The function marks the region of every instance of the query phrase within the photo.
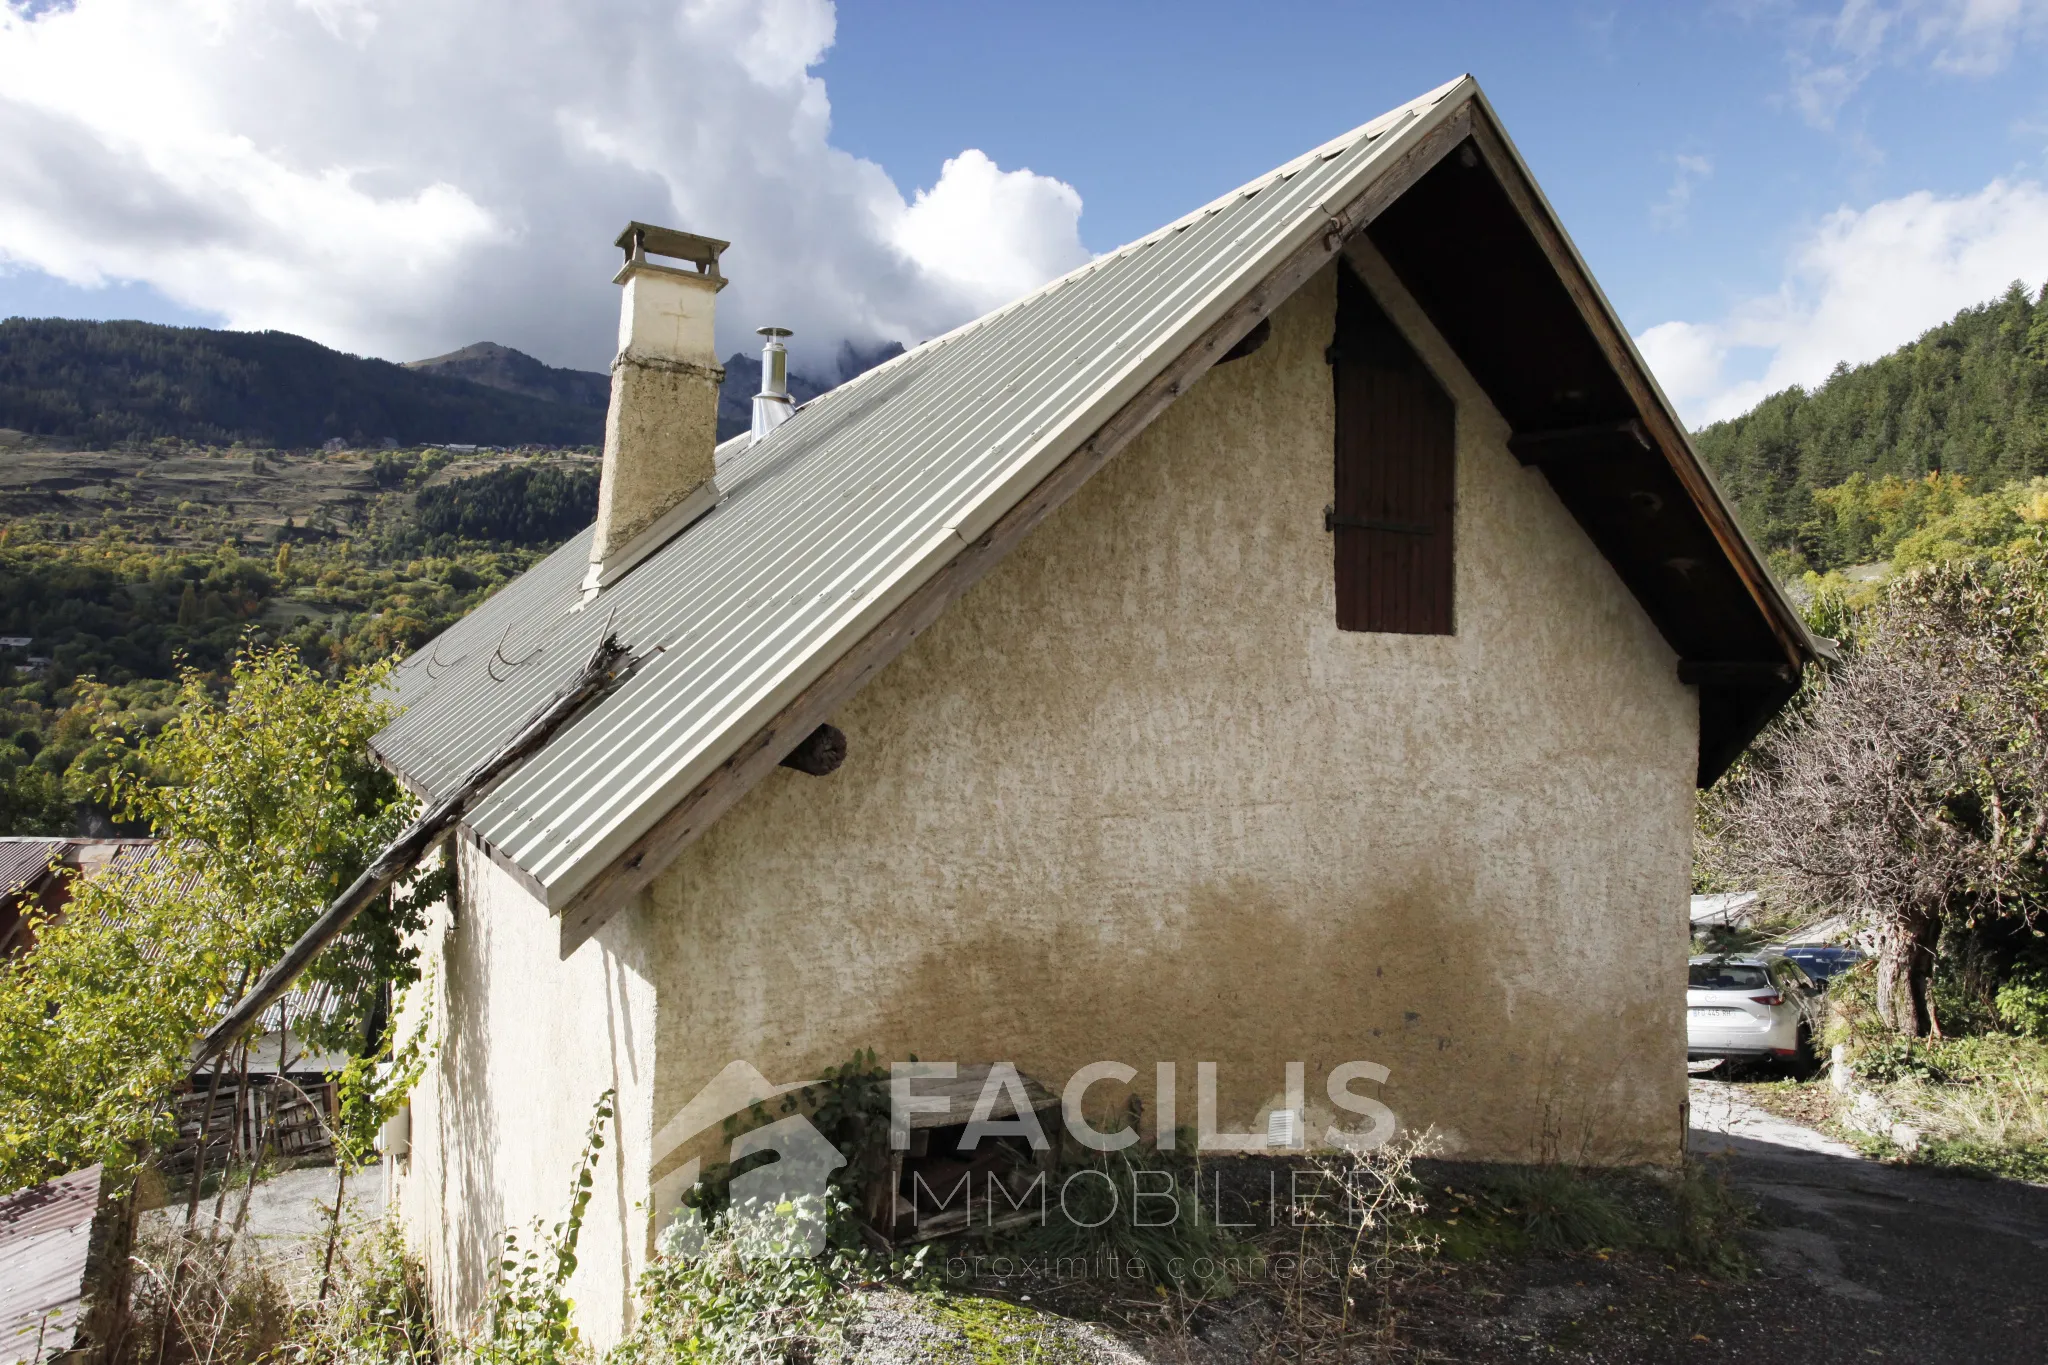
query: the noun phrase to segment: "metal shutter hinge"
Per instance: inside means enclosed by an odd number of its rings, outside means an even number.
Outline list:
[[[1333,532],[1338,529],[1372,530],[1402,534],[1425,535],[1433,534],[1435,528],[1430,525],[1371,518],[1362,518],[1338,515],[1333,505],[1327,505],[1324,514],[1324,527],[1326,532]]]

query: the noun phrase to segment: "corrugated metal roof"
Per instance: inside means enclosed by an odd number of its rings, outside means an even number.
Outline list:
[[[113,876],[135,880],[134,893],[171,900],[189,894],[196,888],[198,873],[181,869],[164,855],[160,841],[152,838],[93,839],[71,838],[8,838],[0,838],[0,895],[18,885],[31,883],[54,865],[90,878]],[[328,982],[297,985],[259,1018],[259,1030],[269,1035],[309,1020],[329,1021],[344,1004]],[[138,946],[145,961],[160,959],[164,945],[146,941]],[[334,1059],[323,1054],[323,1063]]]
[[[101,1169],[97,1165],[0,1198],[0,1365],[36,1365],[71,1346],[85,1309],[85,1278],[92,1225],[98,1209]]]
[[[38,880],[50,867],[52,854],[66,847],[69,841],[62,839],[44,838],[0,837],[0,897],[11,895]]]
[[[760,444],[720,448],[721,505],[583,610],[573,611],[589,556],[586,531],[395,670],[393,686],[405,712],[375,741],[379,753],[420,789],[445,796],[577,672],[614,616],[621,641],[646,661],[624,685],[502,782],[470,816],[472,829],[536,880],[558,907],[909,594],[999,518],[1276,265],[1326,223],[1476,86],[1466,77],[1385,115],[999,311],[922,346],[815,400]]]
[[[199,886],[200,873],[180,867],[166,855],[159,839],[134,839],[121,841],[76,841],[80,846],[78,861],[85,877],[117,876],[132,880],[134,893],[171,900],[192,894]],[[258,1032],[272,1036],[310,1020],[328,1021],[343,1005],[331,983],[321,981],[296,985],[258,1019]],[[138,950],[145,961],[160,961],[164,945],[145,941]],[[308,1055],[294,1043],[286,1060]],[[230,1004],[223,1001],[218,1010],[224,1016]],[[289,1068],[293,1070],[317,1069],[309,1064]],[[253,1064],[263,1059],[252,1055],[252,1070],[264,1070]],[[275,1063],[275,1050],[268,1057]]]

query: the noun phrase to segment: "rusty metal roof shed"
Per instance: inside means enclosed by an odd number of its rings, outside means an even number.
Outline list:
[[[36,1365],[70,1348],[85,1315],[87,1290],[86,1279],[93,1226],[99,1207],[101,1168],[96,1165],[0,1198],[0,1365]]]
[[[37,884],[51,870],[53,857],[61,853],[69,841],[59,838],[25,837],[0,837],[0,899]]]

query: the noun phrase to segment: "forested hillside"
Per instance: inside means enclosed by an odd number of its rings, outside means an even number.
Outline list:
[[[309,448],[335,438],[352,445],[445,443],[579,445],[601,440],[603,407],[548,400],[335,351],[303,338],[280,332],[236,332],[140,323],[11,318],[0,322],[0,426],[96,449],[166,437],[218,445]]]
[[[1851,475],[1916,477],[1932,473],[1963,476],[1968,487],[1982,491],[2048,471],[2048,285],[2035,297],[2016,282],[2001,299],[1965,310],[1892,354],[1853,369],[1841,365],[1826,383],[1809,393],[1797,387],[1773,396],[1742,417],[1708,426],[1694,437],[1701,452],[1737,505],[1746,528],[1786,568],[1831,569],[1869,552],[1853,529],[1837,536],[1831,511],[1816,501],[1814,490],[1842,485]]]
[[[595,517],[597,468],[595,452],[456,453],[441,449],[282,453],[220,450],[161,441],[139,450],[88,454],[27,449],[0,437],[0,724],[0,835],[106,831],[103,780],[118,751],[111,738],[152,733],[167,718],[181,666],[218,680],[245,644],[285,643],[310,665],[329,672],[415,648]]]
[[[444,484],[423,487],[415,499],[413,521],[419,536],[429,544],[441,544],[441,538],[499,546],[552,546],[576,534],[596,519],[599,475],[595,466],[513,465]]]

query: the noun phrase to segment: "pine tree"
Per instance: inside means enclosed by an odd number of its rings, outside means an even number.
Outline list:
[[[1932,473],[1964,475],[1975,492],[2048,471],[2048,285],[2033,297],[2018,281],[1999,298],[1961,312],[1890,355],[1858,367],[1838,366],[1826,382],[1810,392],[1796,387],[1768,397],[1749,413],[1697,432],[1696,445],[1735,503],[1744,526],[1767,550],[1795,552],[1822,569],[1814,541],[1826,519],[1812,491],[1841,485],[1853,475],[1895,475],[1910,481]]]

